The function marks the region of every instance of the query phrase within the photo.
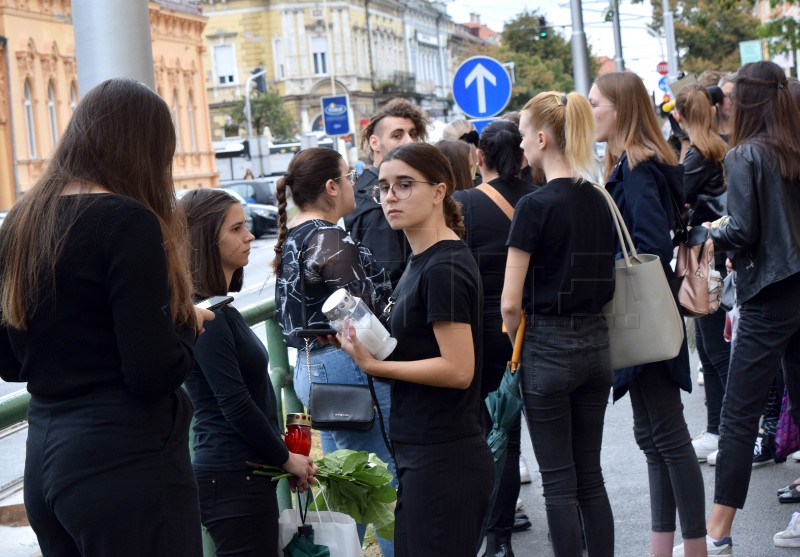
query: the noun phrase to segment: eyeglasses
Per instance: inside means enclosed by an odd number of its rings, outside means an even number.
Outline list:
[[[419,183],[431,185],[437,185],[433,182],[417,180],[403,180],[392,184],[384,183],[373,186],[370,193],[374,201],[379,204],[382,204],[391,191],[398,200],[404,200],[410,197],[414,183]]]
[[[343,178],[347,178],[354,184],[357,178],[357,174],[355,170],[353,170],[342,176],[335,178],[334,177],[334,181],[338,181],[342,179]]]

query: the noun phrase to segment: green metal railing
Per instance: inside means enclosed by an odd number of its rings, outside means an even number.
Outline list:
[[[274,321],[275,305],[274,299],[268,299],[245,309],[241,312],[248,325],[254,327],[262,323],[266,324],[266,335],[270,364],[270,378],[276,394],[280,429],[284,430],[284,413],[303,412],[303,407],[294,392],[291,367],[288,360],[288,352],[279,325]],[[25,389],[0,398],[0,431],[26,420],[30,395]],[[285,479],[278,484],[278,504],[281,511],[292,506],[291,495],[288,483]],[[214,548],[209,536],[204,535],[204,556],[214,557]]]

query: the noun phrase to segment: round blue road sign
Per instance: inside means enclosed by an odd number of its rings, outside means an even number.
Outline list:
[[[498,61],[492,58],[479,56],[467,59],[458,68],[455,73],[453,83],[453,96],[456,103],[464,113],[474,118],[482,118],[494,116],[506,107],[511,95],[511,81],[507,71]]]

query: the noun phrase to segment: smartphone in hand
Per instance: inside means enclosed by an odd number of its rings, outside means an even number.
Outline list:
[[[214,296],[201,301],[194,305],[201,309],[214,310],[231,303],[235,300],[233,297],[225,295],[226,296]]]

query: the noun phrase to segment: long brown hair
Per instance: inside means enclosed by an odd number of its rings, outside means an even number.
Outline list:
[[[470,153],[470,146],[465,142],[454,140],[440,140],[435,145],[450,161],[455,181],[455,190],[464,190],[473,188],[473,180],[471,174],[471,167],[469,159]]]
[[[206,297],[240,291],[243,283],[243,268],[237,269],[233,274],[230,284],[226,284],[219,246],[220,233],[230,207],[240,202],[224,190],[212,189],[197,189],[186,194],[178,203],[178,208],[185,216],[188,225],[189,245],[189,268],[195,295]]]
[[[700,152],[704,159],[720,163],[724,158],[728,148],[717,132],[714,110],[711,97],[706,87],[698,84],[690,84],[683,87],[676,96],[675,107],[684,120],[684,126],[694,147]]]
[[[175,214],[175,198],[172,177],[172,163],[176,141],[170,109],[158,95],[143,84],[125,77],[105,81],[88,92],[77,107],[42,176],[10,212],[3,233],[0,257],[3,267],[0,277],[0,303],[4,322],[17,329],[26,330],[29,319],[37,309],[45,285],[40,283],[45,276],[55,281],[54,270],[70,228],[77,220],[83,207],[93,200],[83,201],[69,216],[65,229],[58,225],[57,218],[61,195],[69,186],[85,192],[100,186],[113,193],[131,198],[145,205],[160,221],[166,253],[172,316],[176,324],[195,324],[195,315],[191,302],[191,287],[186,264],[185,247],[185,221]]]
[[[608,142],[619,150],[627,153],[629,167],[633,169],[641,162],[655,157],[661,164],[678,165],[677,157],[662,135],[655,114],[652,102],[641,79],[633,72],[612,72],[599,75],[595,82],[602,95],[614,105],[617,114]],[[612,149],[607,149],[604,165],[604,176],[608,177],[619,157],[612,154]]]
[[[382,162],[397,160],[401,161],[418,171],[429,181],[435,183],[443,183],[447,186],[443,206],[445,224],[461,238],[465,237],[465,227],[461,211],[461,205],[452,196],[454,190],[455,178],[449,161],[435,146],[425,143],[414,143],[398,146],[389,152]]]
[[[291,195],[296,205],[302,210],[311,205],[318,204],[325,204],[327,210],[332,206],[331,200],[325,195],[325,186],[328,180],[337,178],[341,175],[340,164],[342,157],[337,151],[327,148],[307,148],[298,153],[290,162],[286,174],[277,181],[276,190],[278,203],[279,225],[279,233],[277,242],[274,247],[275,257],[272,264],[273,272],[277,273],[280,267],[282,259],[282,247],[288,234],[288,223],[286,187],[291,190]]]
[[[800,108],[790,92],[786,76],[778,65],[767,61],[745,64],[738,72],[732,97],[732,124],[731,143],[734,147],[751,141],[766,147],[765,152],[778,160],[782,177],[787,181],[794,181],[800,179],[800,139],[797,134],[800,127]]]

